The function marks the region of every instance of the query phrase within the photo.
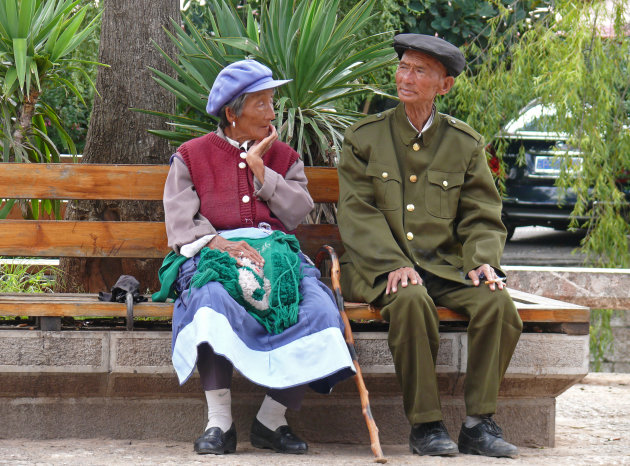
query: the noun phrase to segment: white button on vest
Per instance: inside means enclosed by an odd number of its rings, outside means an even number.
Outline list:
[[[387,177],[388,179],[388,174],[387,172],[383,172],[382,174],[382,178],[386,179]]]
[[[407,210],[411,212],[415,210],[415,208],[414,204],[408,204],[406,208],[407,208]]]
[[[448,181],[444,180],[442,183],[444,187],[447,187],[448,185]]]
[[[244,203],[248,203],[250,201],[250,197],[246,195],[242,197],[242,202]]]
[[[245,152],[241,152],[240,155],[241,158],[244,159],[247,157],[247,153]]]
[[[414,151],[419,151],[420,147],[418,143],[414,143],[413,146],[412,145]]]
[[[409,232],[408,232],[406,236],[408,240],[412,241],[414,237],[413,233]]]
[[[246,167],[246,163],[245,162],[241,162],[238,164],[239,168],[244,169]]]

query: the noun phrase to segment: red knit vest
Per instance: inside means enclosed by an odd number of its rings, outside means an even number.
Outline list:
[[[245,161],[239,155],[244,151],[235,147],[214,133],[209,134],[189,141],[180,146],[177,151],[181,156],[187,167],[200,200],[200,212],[217,230],[232,229],[242,227],[256,227],[262,222],[268,223],[272,229],[288,232],[283,224],[270,210],[266,202],[260,200],[254,196],[253,173],[246,164],[244,168],[239,168],[239,163]],[[295,163],[299,156],[291,147],[276,140],[263,157],[263,164],[284,177],[291,166]]]

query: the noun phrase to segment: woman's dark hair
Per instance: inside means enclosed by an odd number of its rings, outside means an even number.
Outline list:
[[[219,126],[222,130],[230,125],[226,115],[226,110],[228,107],[233,110],[237,117],[241,115],[243,110],[244,104],[249,93],[245,93],[238,96],[220,108],[219,113],[220,122],[219,120]]]

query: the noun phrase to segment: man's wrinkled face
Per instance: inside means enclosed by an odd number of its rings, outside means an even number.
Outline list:
[[[438,60],[431,56],[424,53],[412,50],[406,50],[400,60],[396,73],[396,82],[398,94],[401,101],[408,105],[424,105],[432,103],[436,95],[445,95],[450,89],[454,81],[453,77],[447,75],[446,68]]]

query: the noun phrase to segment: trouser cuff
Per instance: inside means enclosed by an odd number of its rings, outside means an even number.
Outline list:
[[[409,421],[412,426],[416,424],[423,423],[438,421],[444,420],[443,418],[441,410],[433,410],[423,413],[410,415],[408,418]]]
[[[477,405],[471,406],[467,406],[466,413],[467,416],[475,416],[490,415],[496,413],[496,403],[484,403]]]

